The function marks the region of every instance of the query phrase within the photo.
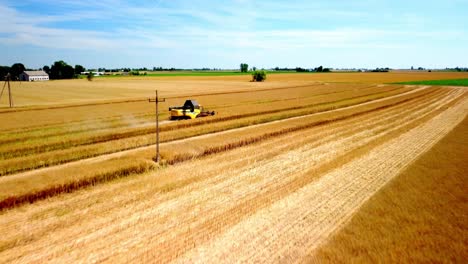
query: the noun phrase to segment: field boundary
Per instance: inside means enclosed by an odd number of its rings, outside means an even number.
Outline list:
[[[431,80],[412,81],[404,82],[400,82],[390,83],[390,84],[411,85],[421,85],[442,86],[448,86],[463,87],[467,87],[468,89],[468,78],[465,78],[461,79],[451,79]]]

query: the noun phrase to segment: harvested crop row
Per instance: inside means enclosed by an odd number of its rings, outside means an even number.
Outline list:
[[[64,261],[68,257],[72,259],[82,257],[95,257],[99,259],[113,254],[124,253],[129,250],[137,255],[148,253],[145,251],[153,249],[150,247],[158,245],[158,239],[165,239],[160,236],[155,236],[153,231],[162,232],[158,227],[157,222],[163,219],[159,218],[161,210],[170,205],[166,211],[170,220],[177,213],[168,209],[175,209],[183,205],[179,200],[184,197],[177,196],[177,200],[168,200],[166,205],[157,201],[167,196],[172,197],[172,191],[165,194],[155,195],[154,190],[148,190],[148,186],[160,181],[160,178],[153,178],[149,177],[141,185],[137,181],[133,182],[134,186],[141,186],[140,190],[148,196],[144,197],[139,197],[136,203],[128,203],[128,206],[115,208],[112,214],[108,211],[98,213],[101,217],[96,218],[94,214],[95,211],[89,212],[87,207],[83,207],[83,211],[78,211],[76,217],[78,217],[75,221],[83,221],[81,225],[76,225],[78,222],[73,227],[61,227],[53,233],[46,234],[42,237],[37,237],[38,240],[22,247],[4,251],[1,255],[15,257],[14,249],[18,250],[17,252],[30,249],[38,253],[34,256],[40,259],[50,254],[55,257],[62,257]],[[200,216],[205,214],[192,215],[188,213],[193,211],[184,210],[177,214],[177,222],[182,221],[189,221],[197,220],[206,222],[205,231],[209,232],[203,232],[202,226],[197,226],[202,229],[193,229],[191,233],[185,233],[191,231],[183,229],[183,225],[177,225],[175,229],[169,229],[188,236],[189,237],[173,237],[170,231],[165,238],[170,240],[177,239],[174,244],[169,245],[169,248],[162,247],[153,252],[163,255],[166,251],[169,258],[175,257],[182,252],[193,247],[202,241],[205,241],[218,232],[222,231],[226,223],[234,224],[239,220],[258,209],[252,208],[247,211],[238,207],[233,207],[234,211],[230,211],[226,207],[227,213],[232,212],[232,214],[218,215],[222,218],[213,218],[213,222],[208,220],[216,215],[208,212],[203,219],[196,219]],[[257,188],[250,188],[252,177],[250,173],[259,176],[261,181],[264,177],[268,178],[271,174],[263,175],[254,173],[259,167],[267,169],[263,166],[274,166],[270,167],[276,171],[283,169],[281,164],[284,159],[277,158],[281,162],[267,161],[253,164],[247,168],[239,168],[240,171],[247,170],[243,176],[237,172],[233,172],[234,178],[228,177],[224,180],[217,178],[210,179],[211,183],[206,182],[200,183],[198,191],[199,195],[193,197],[194,199],[207,197],[201,193],[216,197],[216,195],[223,197],[230,194],[226,190],[234,191],[239,194],[241,194],[250,189],[251,195],[255,195]],[[193,171],[196,175],[198,169],[204,168],[204,170],[199,172],[200,174],[207,173],[206,166],[207,159],[196,163],[198,163],[200,167],[193,167],[194,164],[190,164]],[[199,207],[203,204],[197,204],[195,200],[187,198],[184,200],[187,201],[186,208],[181,209],[191,208],[205,210],[204,207]],[[280,177],[278,182],[273,181],[273,185],[269,186],[268,191],[276,190],[275,186],[284,186],[284,181],[289,177]],[[101,239],[105,239],[108,243],[112,244],[116,251],[112,252],[107,251],[107,255],[100,251],[108,244],[102,243]],[[258,145],[252,148],[243,148],[228,154],[226,155],[237,155],[258,149]],[[193,185],[188,185],[186,188],[180,189],[180,195],[194,195]],[[304,153],[300,156],[306,159],[304,161],[312,159],[313,155],[308,155],[307,151],[314,151],[305,147],[297,154]],[[222,210],[226,202],[236,203],[242,201],[238,199],[221,199],[217,201],[224,204],[218,208]],[[8,228],[14,227],[12,222],[7,222],[8,215],[4,215],[1,226]],[[132,200],[137,189],[127,188],[132,186],[124,184],[126,190],[132,198],[126,197]],[[132,249],[130,246],[134,243],[138,243],[143,242],[146,246],[143,248],[136,247]],[[121,221],[113,221],[109,222],[111,217],[119,217],[115,219],[126,219],[127,225]],[[225,154],[218,157],[213,157],[214,160],[222,161],[227,158]],[[44,221],[63,221],[68,219],[66,215],[63,220],[48,218]],[[174,223],[168,219],[169,222],[162,221],[159,223],[166,224],[168,228]],[[401,134],[405,131],[406,127],[402,127],[394,136]],[[79,242],[66,238],[79,237],[83,238]],[[266,196],[261,200],[268,201],[276,196]],[[81,246],[82,254],[72,250],[77,248],[77,246]],[[260,201],[251,204],[258,204],[260,207],[268,205]],[[47,252],[51,247],[50,246],[56,243],[56,252],[54,250]],[[13,222],[21,231],[21,221]],[[91,218],[82,216],[88,212],[93,214]],[[60,199],[59,204],[65,204],[68,198],[64,199]],[[418,119],[410,120],[411,124],[417,125]],[[395,119],[389,126],[399,123],[399,119]],[[113,201],[107,200],[108,205],[111,209]],[[91,195],[87,193],[84,198],[89,199]],[[99,236],[106,232],[111,232],[106,236]],[[22,260],[34,260],[27,256]],[[224,176],[228,176],[232,173],[223,172]],[[205,193],[203,189],[213,186]],[[234,187],[232,188],[221,188],[226,185]],[[426,107],[426,111],[431,111],[432,107]],[[100,223],[104,228],[96,229],[100,225],[96,223]],[[219,225],[210,226],[210,223],[218,223]],[[296,159],[292,159],[288,162],[295,163]],[[295,155],[291,152],[289,158],[291,158]],[[34,221],[43,222],[42,218]],[[355,143],[351,139],[350,146]],[[214,173],[213,175],[219,175],[219,171]],[[216,202],[216,198],[208,201]],[[243,181],[244,185],[232,185],[235,184],[241,184]],[[366,139],[364,133],[361,138]],[[115,216],[118,212],[122,216]],[[118,200],[125,198],[119,196]],[[299,174],[295,178],[301,178]],[[215,187],[221,183],[224,185]],[[88,239],[91,243],[85,243]],[[182,170],[184,166],[177,169]],[[225,184],[226,179],[230,181]],[[51,206],[49,201],[47,207]],[[230,163],[225,160],[225,164]],[[167,174],[172,174],[168,170]],[[118,192],[118,188],[113,190]],[[245,202],[245,207],[249,204]],[[142,233],[142,229],[147,230]],[[147,255],[151,258],[151,253]],[[251,156],[250,160],[255,159]],[[101,197],[105,199],[106,195]],[[192,228],[198,227],[192,225]],[[185,240],[187,244],[182,243]],[[381,133],[386,134],[383,130]],[[243,178],[242,182],[238,181]],[[444,111],[440,109],[436,111]],[[157,209],[154,205],[158,205]],[[206,234],[207,238],[202,234]],[[100,231],[95,233],[98,229]],[[97,251],[93,250],[95,247]],[[215,189],[216,192],[212,193]],[[275,201],[274,198],[271,202]]]
[[[314,172],[309,177],[305,177],[301,174],[294,177],[288,176],[281,177],[277,180],[271,179],[273,185],[261,188],[254,188],[251,183],[248,188],[251,192],[252,198],[244,202],[238,197],[227,198],[221,200],[215,196],[208,201],[213,202],[220,202],[208,212],[199,212],[199,215],[204,215],[204,219],[200,219],[195,216],[186,222],[179,218],[177,222],[177,226],[168,227],[168,232],[167,237],[164,233],[154,238],[146,237],[145,235],[162,229],[162,227],[156,225],[155,229],[140,235],[135,234],[134,241],[142,240],[151,242],[154,246],[153,250],[142,249],[140,255],[137,254],[138,248],[127,249],[134,254],[137,258],[141,257],[147,260],[155,257],[164,261],[172,259],[196,244],[208,240],[218,233],[221,232],[236,222],[249,215],[253,211],[258,210],[267,206],[273,201],[280,199],[293,192],[310,183],[320,174],[339,166],[335,160],[316,169],[311,166],[304,166],[306,170],[311,170]],[[404,126],[394,132],[392,136],[381,142],[379,138],[375,139],[377,144],[381,144],[394,137],[396,137],[413,126],[413,124],[419,120],[412,120],[410,125]],[[291,159],[297,164],[298,162],[307,163],[307,160],[313,159],[317,156],[310,154]],[[278,172],[283,170],[288,171],[289,166],[281,168],[269,170],[276,173],[270,177],[276,176]],[[236,185],[232,184],[221,189],[217,192],[222,192],[223,189],[236,190]],[[229,210],[228,201],[236,201],[237,206]],[[257,168],[262,165],[258,163],[254,171],[255,175],[264,175]],[[292,157],[287,156],[277,162],[276,164],[285,162]],[[347,153],[343,155],[359,156],[353,150],[353,154]],[[143,219],[141,223],[148,225],[152,224]],[[197,195],[197,197],[206,197],[207,193]],[[178,237],[174,234],[176,229],[180,230]],[[223,213],[215,214],[220,210],[227,210]],[[232,179],[237,184],[240,178]],[[388,138],[387,132],[381,131]],[[114,237],[107,239],[111,241]],[[160,251],[153,251],[158,248]],[[171,208],[172,212],[176,208]],[[162,212],[158,210],[158,215]],[[246,195],[244,190],[243,197]],[[133,230],[129,227],[129,231]],[[376,143],[369,143],[372,145]]]
[[[106,130],[133,127],[143,126],[150,121],[154,122],[154,110],[149,113],[133,113],[126,116],[110,117],[103,118],[100,120],[88,120],[77,122],[68,122],[63,124],[57,125],[32,128],[27,130],[23,129],[14,131],[5,131],[0,134],[0,144],[13,143],[19,140],[26,140],[31,141],[39,139],[47,139],[51,137],[57,137],[71,135],[85,135],[89,133]],[[168,114],[161,114],[160,118],[167,118]]]
[[[269,148],[271,147],[273,146],[269,146]]]
[[[441,114],[425,124],[373,150],[367,155],[325,175],[314,184],[309,185],[270,207],[241,222],[223,235],[204,246],[195,250],[180,260],[182,262],[197,262],[201,257],[205,260],[223,259],[223,261],[284,262],[296,261],[304,257],[309,251],[314,249],[326,240],[332,232],[340,228],[365,201],[420,155],[429,149],[466,116],[466,101]]]
[[[22,157],[18,157],[6,160],[0,161],[0,165],[4,168],[0,175],[10,174],[16,172],[44,167],[96,156],[139,147],[154,144],[154,137],[151,135],[144,135],[124,139],[86,145],[68,149],[51,151],[35,155]],[[373,96],[341,101],[337,104],[333,103],[329,104],[320,104],[315,107],[313,106],[309,109],[290,110],[290,111],[263,115],[261,118],[254,116],[238,120],[230,117],[228,121],[213,124],[209,126],[202,126],[188,127],[187,129],[174,131],[171,129],[170,133],[161,133],[161,141],[164,142],[176,140],[208,133],[212,133],[246,126],[256,124],[264,123],[287,118],[325,111],[380,99],[385,97],[389,94],[380,94]],[[8,155],[15,155],[10,150]],[[185,126],[183,124],[177,126]]]
[[[150,156],[149,154],[149,156],[147,155],[149,158]],[[120,155],[119,154],[119,156],[120,156]],[[81,167],[81,164],[80,165]]]
[[[136,126],[141,126],[149,120],[153,121],[154,115],[154,109],[148,109],[149,113],[128,113],[123,117],[121,115],[97,118],[89,118],[82,120],[50,125],[44,125],[37,127],[3,132],[0,136],[0,143],[5,143],[14,142],[26,138],[30,139],[63,136],[73,134],[79,134],[85,132],[95,132],[110,129],[130,127]],[[307,96],[288,98],[269,100],[269,102],[295,100],[307,97],[330,94],[339,93],[349,90],[347,87],[340,87],[340,89],[332,89],[332,92],[323,92],[322,89],[314,89],[314,94]],[[245,105],[259,104],[263,102],[254,100],[252,101],[242,102],[237,102],[233,104],[218,104],[210,106],[219,110],[224,111],[224,108],[230,109],[233,107],[237,107]],[[168,118],[168,114],[165,112],[160,113],[160,118],[163,119]],[[138,121],[143,117],[143,121]]]
[[[3,144],[0,148],[0,158],[6,159],[50,151],[98,143],[150,134],[156,132],[152,122],[144,122],[141,124],[133,124],[133,120],[126,120],[130,127],[118,130],[114,129],[101,131],[100,132],[92,131],[86,135],[82,134],[73,134],[61,135],[50,137],[26,137],[29,139]],[[385,88],[375,92],[363,91],[342,93],[339,97],[329,98],[323,95],[317,95],[323,97],[320,99],[315,98],[311,101],[297,100],[297,106],[291,107],[289,103],[281,105],[276,105],[273,103],[260,107],[251,105],[247,107],[243,106],[239,109],[235,107],[231,107],[232,114],[226,113],[217,117],[168,125],[161,127],[161,132],[169,131],[209,124],[259,116],[309,108],[332,104],[339,104],[344,101],[350,101],[354,99],[366,98],[375,95],[375,98],[394,95],[394,94],[411,90],[407,88]]]
[[[18,179],[14,179],[16,186],[14,188],[18,190],[18,185],[24,185],[35,186],[31,189],[23,189],[23,194],[15,195],[9,195],[10,191],[2,193],[2,197],[0,200],[0,210],[12,208],[27,203],[32,203],[38,200],[43,199],[65,193],[70,193],[83,188],[136,174],[141,174],[153,170],[155,166],[153,162],[143,159],[130,159],[121,158],[111,160],[103,164],[100,164],[99,168],[92,171],[76,170],[72,171],[82,177],[76,177],[72,180],[62,177],[54,177],[55,181],[50,182],[44,181],[44,177],[33,178],[33,177]]]
[[[73,133],[78,127],[78,131],[82,131],[81,127],[86,127],[95,132],[95,129],[101,129],[99,128],[107,129],[113,125],[103,122],[107,120],[87,120],[84,122],[77,123],[71,122],[67,122],[72,124],[72,126],[62,124],[57,127],[64,127],[60,129],[66,132],[58,132],[54,135],[52,130],[50,136],[62,136],[65,133]],[[336,91],[332,88],[332,92],[326,92],[318,93],[314,91],[313,95],[302,95],[302,97],[295,97],[288,100],[295,100],[295,103],[301,105],[313,103],[317,104],[323,101],[323,99],[319,100],[315,98],[313,102],[307,102],[303,100],[312,97],[321,97],[333,94],[348,92],[348,94],[341,95],[341,98],[350,98],[349,89]],[[221,116],[231,116],[230,112],[235,114],[244,113],[248,110],[251,110],[250,114],[259,114],[260,110],[256,107],[252,113],[252,106],[258,103],[257,101],[248,102],[248,107],[243,106],[243,103],[239,103],[229,106],[229,110],[227,113],[224,109]],[[369,90],[375,90],[375,86],[359,89],[359,93],[368,95],[396,90],[401,90],[401,92],[409,90],[408,88],[396,87],[381,89],[379,91],[370,93],[364,91]],[[36,133],[40,133],[41,138],[43,141],[46,135],[43,133],[45,128],[37,130],[33,130],[26,134],[22,131],[13,131],[14,135],[19,134],[23,137],[32,138],[37,138]],[[196,125],[204,124],[207,122],[200,122],[201,120],[196,120],[199,122],[191,122],[182,126],[179,124],[172,128],[168,128],[167,130],[176,129]],[[127,114],[126,116],[117,118],[122,119],[122,123],[127,123],[127,125],[134,126],[136,120],[128,120]],[[269,110],[277,108],[280,109],[269,102],[268,107]],[[218,121],[225,121],[225,119],[220,120],[216,119],[214,120],[209,120],[210,123]],[[352,91],[352,95],[356,95],[356,91]],[[218,106],[213,106],[216,109],[223,107]],[[237,118],[246,117],[242,115],[240,116],[236,116]],[[46,129],[48,130],[52,129],[54,127],[50,127]],[[115,121],[113,117],[110,121]],[[288,99],[278,100],[283,101]],[[144,122],[148,121],[146,118]],[[290,107],[287,104],[286,107]],[[149,114],[143,114],[146,116]]]
[[[145,102],[147,101],[146,97],[141,97],[132,99],[102,100],[98,101],[94,100],[90,102],[84,103],[60,104],[49,105],[41,106],[31,106],[9,109],[11,108],[4,108],[0,109],[0,115],[9,113],[18,112],[22,112],[41,111],[48,110],[57,109],[61,110],[69,108],[77,108],[89,106],[101,106],[119,104],[123,104],[137,102]],[[225,95],[236,95],[236,97],[243,97],[238,95],[249,94],[253,91],[258,93],[263,92],[270,94],[284,90],[288,90],[306,87],[319,87],[325,85],[322,83],[310,82],[307,84],[293,84],[295,85],[288,84],[286,87],[283,83],[279,86],[276,86],[268,88],[244,89],[211,92],[205,93],[195,93],[180,95],[176,95],[164,96],[168,99],[184,99],[188,97],[201,97]],[[148,95],[155,91],[152,89],[148,91]]]
[[[347,120],[354,117],[371,113],[391,107],[397,106],[401,104],[405,104],[403,107],[408,107],[406,104],[417,104],[421,100],[432,98],[438,98],[444,91],[434,94],[427,93],[427,98],[416,97],[394,102],[388,102],[388,104],[368,109],[362,109],[358,112],[353,112],[340,116],[316,116],[308,118],[303,118],[295,120],[289,120],[287,124],[272,124],[262,127],[262,130],[252,131],[245,131],[244,135],[226,133],[219,136],[215,140],[211,139],[203,143],[198,140],[192,145],[190,141],[185,141],[181,143],[176,142],[172,144],[165,145],[162,150],[162,157],[170,164],[172,164],[202,156],[210,155],[243,146],[256,143],[270,138],[297,131],[307,129],[312,127],[342,120]],[[424,104],[416,106],[421,108]]]
[[[316,249],[312,249],[310,258],[303,262],[337,263],[350,262],[354,263],[363,262],[377,262],[384,259],[393,262],[418,263],[422,262],[433,263],[443,263],[449,259],[453,263],[464,263],[468,256],[468,246],[464,238],[468,237],[468,204],[465,199],[468,186],[466,179],[468,168],[466,153],[468,153],[468,116],[455,128],[377,192],[359,208],[347,223]],[[373,250],[376,248],[385,248],[385,251]]]
[[[377,107],[388,107],[388,105],[398,103],[404,103],[404,101],[412,99],[414,104],[419,100],[421,100],[425,97],[429,96],[432,93],[427,93],[419,99],[418,99],[420,95],[416,95],[413,97],[405,96],[400,99],[396,98],[392,99],[387,99],[384,101],[377,103],[373,103],[362,109],[367,111],[374,109],[372,105],[374,105]],[[252,132],[257,133],[258,130],[257,127],[252,127],[252,129],[248,128],[253,131],[249,132],[248,130],[237,132],[237,130],[229,131],[229,133],[219,133],[215,134],[215,138],[220,138],[223,142],[223,138],[229,137],[242,139],[251,134]],[[283,127],[282,122],[277,121],[270,124],[260,125],[260,127],[265,127],[261,130],[268,130],[260,133],[267,134],[269,130],[278,130],[278,128],[282,129]],[[296,126],[303,125],[301,118],[294,118],[286,121],[288,126],[293,128]],[[312,121],[316,120],[319,121],[324,118],[328,118],[337,119],[335,112],[329,113],[323,113],[326,115],[322,117],[322,114],[319,114],[316,118],[312,117]],[[137,156],[145,156],[151,159],[151,155],[145,155],[144,152],[139,151],[134,153]],[[361,112],[362,106],[357,106],[360,107],[350,114],[355,114]],[[447,91],[438,90],[440,91],[431,96],[444,93]],[[198,137],[202,139],[200,142],[199,139],[197,144],[204,144],[202,137]],[[163,149],[167,148],[163,144]],[[207,139],[211,142],[212,142],[212,139]],[[190,144],[190,141],[186,143]],[[316,116],[317,114],[313,115]]]
[[[109,175],[115,175],[115,179],[123,175],[128,175],[129,167],[133,168],[137,164],[138,157],[146,157],[150,159],[154,154],[143,151],[137,154],[131,154],[136,158],[125,161],[118,159],[99,163],[99,170],[94,169],[95,164],[73,167],[63,170],[32,174],[27,177],[19,176],[12,176],[0,180],[1,186],[0,209],[13,207],[24,202],[30,202],[50,196],[80,188],[100,182],[104,179],[109,180],[113,178]],[[266,140],[270,138],[298,131],[304,130],[331,122],[331,120],[325,121],[320,116],[311,120],[304,118],[292,121],[286,124],[279,123],[265,126],[262,130],[252,129],[239,132],[226,133],[219,136],[213,136],[208,140],[199,140],[195,143],[188,142],[164,145],[162,150],[165,154],[167,149],[175,150],[184,149],[184,152],[191,152],[191,144],[195,144],[200,151],[198,156],[204,156]],[[387,122],[388,117],[397,114],[401,117],[442,98],[448,91],[440,90],[439,92],[425,97],[401,103],[393,107],[384,115],[375,117],[371,114],[377,109],[372,109],[370,114],[365,117],[358,119],[360,123],[364,122],[370,124]],[[338,120],[345,120],[341,125],[347,125],[357,121],[354,115],[338,118]],[[299,136],[303,142],[311,141],[310,137],[306,135]],[[180,156],[167,161],[170,163],[181,162]],[[351,133],[358,128],[344,130],[344,133]],[[358,115],[365,115],[367,111],[358,113]],[[191,154],[188,158],[192,158],[197,154]],[[142,173],[147,170],[138,170]]]
[[[153,111],[154,107],[142,101],[140,102],[130,102],[111,105],[101,104],[68,108],[50,109],[36,111],[32,110],[27,114],[21,112],[17,113],[13,112],[5,113],[0,115],[0,119],[6,121],[2,123],[3,131],[14,133],[23,130],[29,130],[32,128],[47,128],[51,126],[60,126],[64,123],[78,124],[84,122],[99,122],[108,118],[116,118],[130,114],[149,113]],[[299,94],[305,95],[310,94],[327,92],[327,90],[347,90],[359,88],[363,86],[353,86],[335,85],[332,87],[314,84],[284,87],[277,89],[269,90],[255,89],[238,93],[233,93],[229,91],[212,95],[205,95],[201,97],[206,105],[216,105],[220,102],[228,103],[233,102],[237,104],[246,100],[265,99],[276,99],[280,96],[285,98]],[[181,101],[181,99],[168,99],[166,104],[162,102],[161,107],[166,108],[170,103]],[[147,96],[151,96],[154,94],[152,90]],[[286,94],[284,90],[289,90]]]

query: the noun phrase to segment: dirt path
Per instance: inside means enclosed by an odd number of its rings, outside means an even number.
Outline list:
[[[447,110],[430,121],[371,151],[365,156],[347,164],[325,175],[315,182],[306,186],[293,194],[258,212],[254,215],[242,221],[219,237],[202,246],[196,248],[177,261],[180,262],[205,262],[209,260],[216,262],[221,259],[225,262],[252,262],[256,263],[275,262],[281,263],[298,261],[315,248],[325,242],[330,235],[345,224],[361,205],[402,170],[430,148],[466,117],[468,109],[468,99]]]
[[[174,141],[162,143],[159,145],[162,146],[177,143],[186,142],[199,139],[213,137],[219,135],[241,131],[249,129],[259,129],[263,126],[276,123],[286,122],[302,118],[314,116],[325,113],[331,113],[368,105],[373,103],[385,101],[391,99],[400,97],[423,90],[428,88],[430,86],[422,86],[407,92],[383,98],[374,100],[367,102],[341,108],[312,114],[288,118],[260,124],[228,130],[220,132],[207,134]],[[56,171],[72,167],[78,167],[87,164],[91,164],[122,157],[126,155],[133,154],[143,151],[149,150],[155,147],[155,145],[149,145],[151,146],[142,147],[113,153],[66,163],[54,166],[47,167],[29,171],[9,175],[6,177],[23,178],[30,177],[39,174]],[[165,121],[161,121],[159,124],[173,122],[172,121]]]

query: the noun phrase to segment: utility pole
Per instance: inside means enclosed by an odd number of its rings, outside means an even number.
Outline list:
[[[9,101],[10,108],[14,107],[13,106],[13,100],[11,92],[10,82],[11,76],[9,72],[5,77],[5,81],[4,85],[0,94],[0,99],[2,96],[4,91],[5,85],[8,85]]]
[[[10,83],[11,76],[10,74],[7,75],[8,77],[7,76],[8,80],[8,84],[9,100],[10,108],[14,107],[13,106],[13,100],[11,92]]]
[[[155,99],[151,99],[151,98],[148,99],[150,103],[155,102],[156,121],[156,161],[159,165],[160,160],[159,143],[159,127],[158,106],[159,102],[165,102],[165,98],[161,99],[158,98],[158,92],[159,91],[155,90]]]

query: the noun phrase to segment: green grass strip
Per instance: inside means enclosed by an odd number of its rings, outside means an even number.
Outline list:
[[[468,79],[449,79],[447,80],[433,80],[417,81],[403,82],[393,83],[395,84],[414,85],[430,85],[449,86],[468,86]]]

